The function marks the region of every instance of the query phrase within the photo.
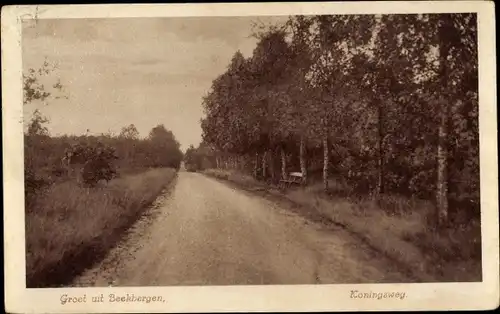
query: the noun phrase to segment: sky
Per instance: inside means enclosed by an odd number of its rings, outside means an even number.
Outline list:
[[[58,68],[40,80],[48,88],[59,79],[64,87],[62,94],[54,90],[53,96],[68,96],[59,99],[49,98],[43,103],[37,100],[24,106],[25,123],[29,119],[36,108],[50,120],[47,127],[51,135],[76,134],[97,134],[110,132],[118,134],[123,127],[133,123],[144,138],[155,125],[163,124],[174,133],[184,151],[190,144],[197,146],[201,140],[201,128],[199,122],[203,115],[202,98],[209,90],[213,79],[224,72],[235,52],[239,50],[247,57],[251,56],[257,40],[251,36],[253,22],[272,24],[284,22],[285,17],[179,17],[175,18],[120,18],[98,19],[41,19],[24,23],[22,36],[23,60],[23,71],[40,68],[45,59],[51,64],[55,64]]]

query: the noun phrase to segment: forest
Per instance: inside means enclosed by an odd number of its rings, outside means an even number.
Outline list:
[[[190,147],[186,153],[186,162],[190,170],[201,170],[209,168],[232,169],[251,174],[254,178],[275,184],[291,171],[301,171],[305,186],[321,181],[326,194],[332,193],[331,180],[341,181],[350,195],[397,195],[431,201],[435,207],[433,222],[439,226],[456,226],[479,220],[479,156],[477,23],[475,14],[411,14],[405,15],[342,15],[292,16],[282,25],[255,27],[254,36],[259,40],[251,57],[246,58],[237,50],[225,72],[217,77],[203,100],[205,116],[202,120],[203,141],[198,148]]]

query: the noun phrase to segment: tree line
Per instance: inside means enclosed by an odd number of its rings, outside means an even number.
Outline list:
[[[213,80],[211,88],[203,100],[205,116],[202,120],[203,142],[197,155],[206,155],[213,167],[241,169],[275,182],[291,171],[302,171],[306,184],[317,179],[322,179],[325,191],[329,190],[329,178],[345,180],[358,193],[385,194],[394,193],[431,199],[436,203],[436,220],[440,225],[448,224],[451,214],[457,213],[477,218],[479,214],[479,165],[477,23],[475,14],[409,14],[405,15],[345,15],[291,16],[285,24],[260,28],[253,35],[259,40],[251,57],[246,58],[237,50],[224,73]],[[195,156],[198,149],[192,148],[188,155]]]
[[[87,162],[98,157],[103,157],[106,163],[112,163],[116,169],[123,173],[139,171],[145,168],[166,167],[178,168],[183,158],[180,146],[172,132],[166,129],[164,125],[158,125],[151,130],[146,138],[139,138],[139,133],[133,124],[123,127],[119,135],[107,134],[70,136],[66,135],[54,137],[50,136],[44,127],[35,126],[46,121],[39,112],[35,114],[25,135],[25,166],[27,173],[36,172],[48,179],[68,176],[68,167],[73,168],[81,167]]]

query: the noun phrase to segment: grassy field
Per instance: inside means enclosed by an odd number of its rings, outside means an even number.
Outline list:
[[[149,170],[140,174],[128,175],[112,180],[109,184],[105,184],[95,188],[84,188],[71,181],[53,185],[44,193],[38,197],[33,205],[26,209],[26,267],[27,287],[44,287],[64,285],[81,271],[103,256],[112,247],[117,243],[123,233],[145,210],[156,198],[176,177],[176,170],[168,168]]]
[[[223,170],[208,169],[203,172],[207,175],[229,181],[248,190],[262,190],[273,195],[278,195],[300,206],[293,209],[319,221],[334,223],[340,225],[377,251],[381,252],[399,265],[408,270],[417,281],[425,282],[438,281],[481,281],[481,255],[480,222],[470,221],[439,231],[432,225],[433,205],[428,201],[413,199],[390,195],[384,196],[378,200],[372,197],[346,196],[344,192],[346,187],[332,180],[329,185],[330,193],[326,195],[321,184],[312,184],[305,188],[293,188],[283,191],[255,180],[251,176]]]

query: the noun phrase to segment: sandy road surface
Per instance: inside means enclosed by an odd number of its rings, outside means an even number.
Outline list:
[[[175,187],[167,194],[160,197],[149,215],[140,220],[119,246],[112,250],[104,260],[75,280],[74,286],[218,285],[257,284],[367,283],[374,282],[406,282],[404,275],[392,269],[389,261],[372,252],[359,241],[341,228],[328,228],[312,223],[268,200],[240,190],[236,190],[225,184],[197,173],[179,172]]]

